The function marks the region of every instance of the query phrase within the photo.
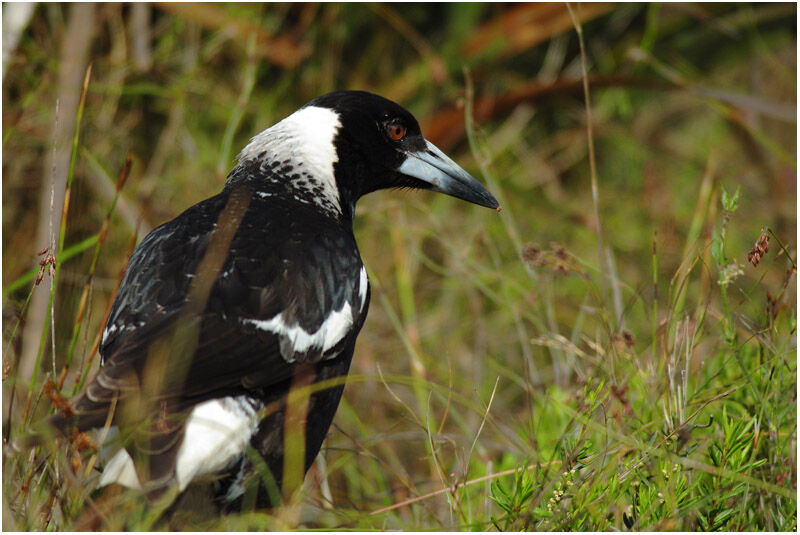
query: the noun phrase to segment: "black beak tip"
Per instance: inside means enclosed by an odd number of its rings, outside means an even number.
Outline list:
[[[499,203],[493,195],[487,191],[480,192],[480,197],[476,198],[472,202],[481,206],[484,207],[496,210],[498,212],[502,211],[502,208]]]

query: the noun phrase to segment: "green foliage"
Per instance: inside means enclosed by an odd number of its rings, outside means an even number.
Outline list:
[[[703,500],[706,507],[698,515],[697,519],[700,528],[706,531],[744,529],[746,523],[732,524],[741,508],[741,500],[749,489],[748,484],[732,482],[730,477],[706,475],[698,480],[697,488],[699,499]],[[754,438],[752,430],[756,421],[728,418],[724,407],[721,422],[722,438],[713,440],[707,452],[711,466],[738,474],[746,474],[766,463],[767,459],[755,459],[750,455]]]
[[[70,6],[41,3],[10,58],[3,82],[3,259],[4,399],[16,399],[4,415],[3,528],[10,530],[260,530],[290,529],[395,530],[797,530],[796,269],[796,6],[792,4],[583,4],[572,8],[583,21],[592,117],[585,114],[578,42],[565,7],[531,4],[209,4],[148,7],[149,66],[137,65],[131,4],[97,5],[90,81],[77,142],[68,212],[51,324],[38,333],[39,373],[29,398],[17,376],[22,334],[33,321],[28,303],[45,287],[32,285],[39,272],[47,279],[51,264],[40,266],[34,231],[50,221],[39,205],[50,169],[42,164],[55,149],[51,140]],[[361,200],[354,228],[372,283],[372,303],[334,426],[298,500],[274,511],[255,511],[247,500],[240,513],[221,517],[211,508],[185,502],[167,519],[134,491],[96,490],[95,449],[68,440],[34,451],[12,447],[60,398],[67,398],[98,365],[93,349],[110,299],[134,238],[218,190],[237,150],[252,136],[320,93],[341,88],[372,90],[399,101],[414,113],[429,138],[488,185],[504,206],[500,215],[425,192],[377,192]],[[588,121],[595,140],[599,221],[595,221],[586,135]],[[746,260],[761,232],[771,237],[757,267]],[[129,151],[134,162],[124,189],[114,187]]]
[[[505,514],[500,518],[492,518],[492,523],[499,531],[508,531],[510,527],[518,523],[522,523],[521,529],[527,529],[530,524],[529,520],[520,518],[522,512],[528,508],[528,503],[533,495],[536,488],[534,478],[521,468],[514,473],[513,486],[507,491],[499,478],[491,482],[491,498]]]

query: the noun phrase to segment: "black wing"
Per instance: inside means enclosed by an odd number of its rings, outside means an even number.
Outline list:
[[[78,406],[80,428],[102,425],[111,400],[139,391],[151,372],[166,379],[147,392],[168,403],[170,412],[183,410],[208,398],[269,386],[290,378],[296,364],[334,357],[357,333],[367,311],[367,280],[351,230],[318,212],[311,205],[253,194],[213,282],[206,302],[193,314],[187,314],[187,299],[198,276],[198,269],[216,229],[225,223],[218,221],[232,195],[228,190],[195,206],[150,233],[132,255],[103,334],[101,369]]]

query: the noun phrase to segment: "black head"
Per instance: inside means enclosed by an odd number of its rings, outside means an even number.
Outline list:
[[[290,116],[253,139],[240,156],[240,161],[256,157],[261,158],[286,146],[292,145],[290,157],[305,162],[305,169],[315,169],[314,175],[321,178],[314,191],[321,191],[337,202],[341,214],[352,217],[355,203],[363,194],[386,188],[414,188],[435,190],[486,207],[495,208],[499,206],[495,198],[475,179],[423,137],[418,122],[408,111],[388,99],[362,91],[338,91],[318,97]]]

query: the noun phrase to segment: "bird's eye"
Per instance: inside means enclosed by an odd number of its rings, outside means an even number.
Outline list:
[[[403,125],[396,123],[391,123],[386,126],[386,131],[389,138],[394,141],[400,141],[405,137],[406,133],[406,129]]]

